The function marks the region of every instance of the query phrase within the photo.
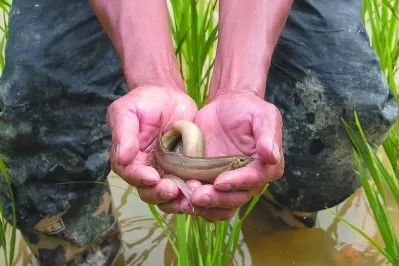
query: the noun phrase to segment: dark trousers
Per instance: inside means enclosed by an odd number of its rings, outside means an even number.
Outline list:
[[[111,138],[105,120],[107,105],[127,92],[119,60],[111,43],[102,29],[86,0],[64,0],[44,1],[14,0],[9,21],[9,36],[6,53],[6,65],[0,81],[0,153],[5,155],[15,197],[18,226],[39,257],[62,252],[40,248],[42,238],[64,241],[78,247],[85,247],[101,241],[117,227],[108,187],[97,182],[105,182],[109,171],[108,154]],[[272,184],[269,190],[276,200],[293,210],[313,212],[339,203],[349,196],[360,184],[354,173],[351,155],[351,146],[340,123],[340,116],[351,121],[354,108],[358,111],[370,140],[379,144],[397,116],[396,105],[390,94],[375,54],[370,47],[360,19],[360,2],[355,0],[297,0],[275,51],[267,83],[267,98],[281,109],[284,120],[284,149],[286,160],[286,170],[284,178]],[[9,198],[2,185],[1,199],[10,211]],[[98,212],[99,208],[107,211]]]

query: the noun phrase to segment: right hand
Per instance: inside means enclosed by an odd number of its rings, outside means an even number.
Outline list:
[[[152,204],[166,203],[177,197],[180,193],[179,189],[174,182],[168,179],[162,179],[156,169],[150,166],[153,159],[152,152],[154,145],[152,145],[159,135],[160,130],[165,129],[178,120],[186,120],[193,121],[198,109],[193,100],[182,90],[167,87],[147,85],[137,87],[124,96],[115,101],[109,106],[107,116],[107,121],[112,133],[112,144],[110,154],[111,167],[113,171],[121,177],[127,182],[137,188],[141,199],[147,203]]]

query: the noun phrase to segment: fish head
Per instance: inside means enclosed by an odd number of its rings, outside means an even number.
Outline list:
[[[237,169],[245,166],[251,162],[252,160],[253,162],[253,158],[248,156],[240,156],[236,158],[235,158],[233,162],[232,163],[232,167],[233,169]]]

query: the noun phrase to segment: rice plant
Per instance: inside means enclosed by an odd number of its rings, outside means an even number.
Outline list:
[[[217,37],[217,23],[215,16],[217,0],[192,0],[188,1],[170,0],[169,17],[176,55],[185,84],[189,95],[195,100],[199,107],[203,106],[208,92],[207,88],[214,63],[214,56]],[[150,211],[167,237],[170,245],[176,256],[177,265],[181,266],[190,265],[209,266],[230,265],[234,260],[235,254],[239,244],[239,238],[242,224],[259,199],[260,195],[253,198],[245,210],[238,214],[230,221],[221,221],[213,224],[207,223],[203,218],[184,215],[176,215],[176,230],[171,229],[168,223],[157,211],[155,207],[150,205]]]
[[[398,121],[393,127],[389,135],[383,143],[383,147],[389,161],[390,166],[384,166],[367,140],[358,117],[355,112],[355,121],[356,129],[351,128],[344,120],[343,124],[353,144],[353,156],[355,163],[357,173],[362,183],[365,195],[376,222],[378,229],[384,244],[378,244],[369,236],[344,219],[343,221],[368,240],[372,246],[376,249],[393,265],[399,265],[399,235],[394,228],[392,219],[389,215],[387,204],[387,197],[392,198],[394,202],[393,208],[399,212],[399,125]],[[398,84],[395,78],[398,72],[399,52],[399,0],[363,0],[363,17],[370,36],[370,41],[372,46],[378,54],[382,69],[385,74],[392,93],[399,104]]]
[[[399,89],[398,85],[395,81],[395,75],[399,67],[398,63],[399,55],[399,0],[363,0],[363,20],[368,30],[372,47],[374,48],[379,57],[380,61],[381,67],[387,78],[388,83],[395,98],[399,101]]]
[[[204,103],[208,92],[207,88],[214,62],[214,54],[218,28],[216,18],[216,12],[217,0],[191,0],[187,1],[171,0],[169,3],[169,16],[170,26],[175,47],[175,53],[177,57],[180,68],[181,74],[185,82],[188,93],[201,108]]]
[[[175,255],[177,260],[177,265],[182,266],[190,265],[215,266],[230,265],[234,262],[235,254],[239,246],[241,229],[243,223],[258,201],[260,197],[260,195],[253,198],[245,210],[238,214],[230,221],[222,221],[212,224],[208,223],[201,218],[185,215],[176,215],[176,229],[174,230],[170,227],[168,223],[157,211],[155,207],[150,205],[150,210],[157,222],[164,232]]]
[[[388,211],[387,202],[387,193],[389,193],[394,200],[395,207],[399,212],[399,176],[389,173],[368,142],[364,133],[357,115],[355,113],[355,118],[356,130],[352,129],[344,120],[343,122],[344,126],[354,146],[353,155],[356,167],[356,172],[360,178],[363,185],[364,193],[372,211],[379,231],[383,240],[383,245],[377,243],[370,237],[366,235],[359,229],[348,222],[344,221],[368,240],[372,246],[378,250],[381,254],[385,256],[388,261],[394,265],[399,265],[399,237],[394,228],[393,223]],[[391,134],[397,135],[397,131]],[[371,180],[368,179],[371,175]],[[397,171],[397,165],[395,166]]]
[[[0,14],[1,18],[0,27],[0,74],[3,69],[5,64],[5,48],[8,32],[8,16],[11,5],[11,0],[0,0]]]

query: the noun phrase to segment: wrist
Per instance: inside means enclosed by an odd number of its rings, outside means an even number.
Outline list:
[[[154,95],[157,94],[168,95],[172,97],[176,97],[179,95],[183,95],[188,96],[186,90],[176,87],[166,82],[159,80],[153,80],[155,81],[151,81],[145,82],[135,87],[128,90],[129,92],[134,94],[136,93],[140,93],[140,91],[153,91]]]
[[[187,94],[185,87],[181,79],[172,76],[167,74],[158,73],[152,76],[144,75],[146,76],[134,75],[135,76],[130,75],[131,72],[126,68],[124,68],[124,73],[128,87],[128,91],[130,91],[137,88],[137,87],[150,86],[163,88],[172,91],[179,92]]]
[[[209,97],[212,98],[216,95],[223,94],[228,90],[243,92],[247,90],[263,98],[265,94],[266,80],[267,74],[270,67],[272,54],[287,17],[293,0],[271,1],[267,1],[249,0],[245,1],[235,0],[220,0],[219,25],[219,39],[215,61],[215,66],[211,81]]]
[[[137,59],[135,63],[130,63],[134,57],[126,54],[122,56],[122,65],[127,84],[128,84],[128,90],[136,89],[136,87],[148,85],[163,87],[175,90],[176,91],[186,92],[184,84],[182,79],[180,73],[179,69],[174,58],[168,59],[164,59],[170,56],[154,58],[151,61],[149,57],[141,64]],[[145,68],[139,67],[145,64],[146,66]]]
[[[270,67],[270,59],[263,59],[264,65],[256,70],[252,69],[244,69],[240,68],[241,64],[235,63],[226,63],[223,59],[223,67],[222,64],[216,66],[212,78],[208,98],[209,100],[220,95],[244,94],[248,94],[255,95],[263,99],[265,95],[266,86],[266,82],[268,71]]]
[[[208,97],[208,103],[214,102],[218,100],[224,99],[228,99],[234,101],[235,99],[246,98],[250,98],[264,100],[264,98],[255,88],[251,88],[245,87],[247,88],[232,87],[234,88],[228,87],[230,88],[221,88],[216,91],[215,92],[212,96]]]

